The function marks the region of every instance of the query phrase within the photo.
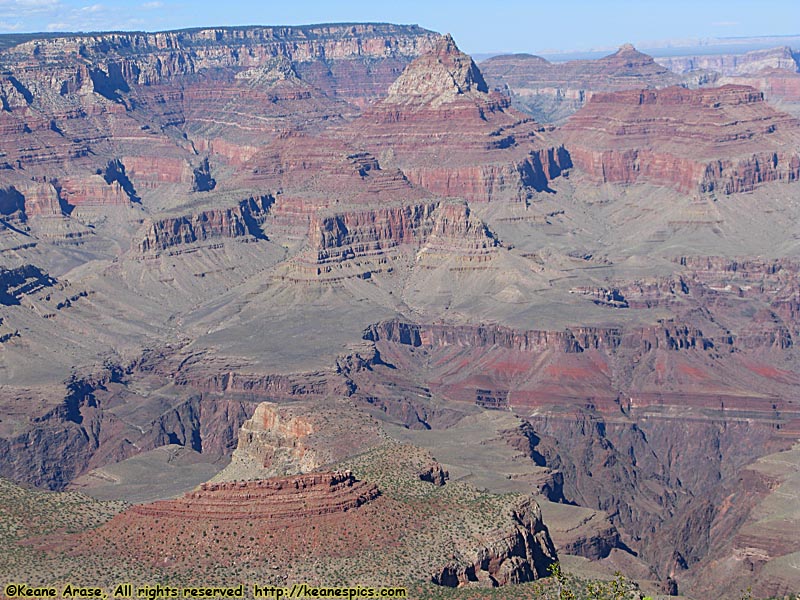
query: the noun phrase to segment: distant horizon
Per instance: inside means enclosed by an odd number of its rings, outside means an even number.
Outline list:
[[[736,54],[759,50],[788,46],[795,52],[800,48],[800,33],[795,34],[736,36],[691,40],[664,40],[660,44],[649,47],[633,44],[638,51],[657,57],[692,55],[709,55],[727,53]],[[220,29],[275,28],[285,27],[296,28],[334,26],[369,25],[391,25],[405,27],[417,27],[423,30],[441,33],[414,23],[399,23],[368,21],[344,21],[294,24],[251,24],[229,25],[203,25],[154,30],[140,29],[124,29],[56,31],[0,32],[0,49],[9,45],[2,43],[3,38],[41,39],[51,39],[56,37],[104,35],[124,33],[151,34]],[[600,58],[616,52],[621,46],[631,42],[623,42],[616,46],[609,46],[601,48],[581,48],[558,50],[545,50],[537,52],[525,51],[499,51],[467,52],[478,62],[495,56],[515,54],[520,55],[535,55],[556,62],[575,60]],[[780,43],[784,39],[795,43]]]
[[[589,0],[574,0],[557,5],[534,0],[510,0],[487,9],[485,3],[445,0],[435,3],[419,0],[389,5],[363,0],[335,3],[318,0],[297,0],[287,4],[253,6],[249,3],[233,0],[223,3],[207,0],[121,0],[109,2],[85,0],[0,0],[0,34],[18,34],[91,33],[121,31],[149,32],[218,27],[281,26],[346,23],[416,24],[425,29],[452,34],[461,49],[470,54],[528,53],[542,55],[597,52],[614,49],[625,43],[648,49],[702,45],[710,41],[762,38],[799,38],[800,4],[786,0],[766,0],[757,4],[740,0],[713,0],[706,2],[675,0],[669,3],[658,0],[606,0],[600,3]]]

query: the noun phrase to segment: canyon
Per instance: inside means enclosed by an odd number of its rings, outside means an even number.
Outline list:
[[[556,562],[570,577],[611,579],[618,570],[637,582],[630,594],[734,598],[749,585],[757,598],[797,592],[797,445],[800,438],[800,234],[800,122],[792,113],[792,68],[783,52],[700,64],[655,60],[628,45],[601,60],[552,63],[531,55],[497,56],[477,65],[451,37],[411,25],[355,24],[35,36],[0,49],[0,159],[0,505],[14,524],[2,578],[59,578],[182,582],[247,580],[383,585],[392,581],[426,596],[454,586],[453,597],[491,597],[491,586],[525,597],[559,582],[548,575]]]

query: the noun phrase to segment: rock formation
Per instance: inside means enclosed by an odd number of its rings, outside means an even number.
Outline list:
[[[562,130],[573,162],[593,180],[600,182],[622,183],[649,182],[673,187],[685,193],[712,192],[727,194],[748,191],[761,184],[774,181],[791,182],[800,178],[800,156],[796,151],[800,128],[800,122],[773,109],[765,103],[761,93],[745,86],[728,86],[693,91],[675,87],[656,91],[641,90],[596,94],[583,109],[571,117]]]
[[[528,582],[547,576],[549,567],[557,561],[557,555],[546,526],[542,523],[541,510],[533,498],[528,498],[519,504],[510,514],[513,525],[512,530],[495,539],[487,540],[485,545],[459,558],[437,570],[432,577],[432,581],[438,585],[450,587],[462,587],[474,583],[488,583],[492,586],[500,586]]]
[[[439,41],[435,49],[415,60],[392,85],[386,98],[368,109],[353,128],[347,129],[345,134],[367,148],[387,165],[399,167],[411,182],[439,195],[459,197],[471,201],[486,202],[494,200],[526,201],[532,192],[547,189],[549,181],[571,166],[567,153],[550,139],[547,132],[530,119],[511,109],[506,98],[490,92],[480,72],[469,57],[460,52],[450,36]]]
[[[307,473],[341,460],[378,444],[382,439],[376,422],[366,417],[343,402],[318,401],[312,405],[297,401],[287,406],[270,402],[262,402],[256,408],[251,419],[244,423],[238,433],[238,445],[232,456],[231,463],[215,477],[214,481],[227,481],[271,477]]]
[[[133,563],[144,581],[196,581],[198,569],[211,580],[384,584],[388,573],[402,585],[471,584],[483,586],[531,580],[553,556],[529,494],[535,492],[557,552],[594,561],[683,594],[710,593],[698,580],[707,569],[721,582],[729,565],[748,565],[765,594],[786,590],[783,558],[796,550],[782,526],[773,551],[764,547],[777,525],[756,512],[783,480],[752,466],[764,454],[785,451],[800,435],[798,344],[800,304],[797,222],[798,122],[770,105],[770,93],[742,86],[690,89],[663,85],[710,83],[716,76],[703,71],[680,81],[630,46],[602,60],[554,66],[523,56],[490,61],[512,89],[510,98],[445,36],[392,24],[217,28],[160,33],[22,34],[0,43],[0,133],[0,422],[0,475],[41,488],[63,491],[82,477],[159,478],[184,464],[155,462],[156,449],[179,449],[210,484],[176,500],[131,509],[82,536],[27,540],[0,552],[0,558],[33,557],[43,581],[84,563],[121,581]],[[588,100],[563,128],[541,126],[517,109],[529,71],[547,80],[530,86],[540,98]],[[176,476],[158,497],[177,497],[201,481]],[[141,502],[127,484],[105,482],[105,492]],[[15,563],[9,582],[39,576]],[[751,78],[780,81],[763,69]]]

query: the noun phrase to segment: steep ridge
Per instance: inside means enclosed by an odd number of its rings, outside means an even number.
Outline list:
[[[452,38],[448,36],[438,42],[435,49],[415,60],[391,86],[387,97],[365,111],[363,115],[338,133],[366,148],[387,165],[399,167],[410,181],[442,196],[453,196],[479,202],[498,200],[525,202],[533,191],[547,190],[549,181],[571,166],[567,152],[550,140],[548,134],[532,120],[511,109],[506,98],[490,92],[479,70],[468,56],[459,51]]]
[[[677,188],[684,193],[715,192],[726,194],[748,191],[763,183],[773,181],[793,182],[800,178],[800,156],[797,151],[797,141],[800,137],[800,121],[773,109],[764,102],[763,94],[745,86],[728,86],[690,91],[674,87],[656,91],[642,90],[595,94],[587,105],[572,117],[561,130],[574,163],[594,181],[625,183],[648,181]]]
[[[496,56],[481,62],[480,67],[490,87],[510,90],[514,106],[526,111],[542,122],[560,122],[583,106],[595,92],[650,88],[661,88],[681,83],[685,80],[659,64],[651,57],[638,51],[631,44],[625,44],[614,54],[595,60],[582,60],[559,63],[553,63],[534,55],[521,54]]]

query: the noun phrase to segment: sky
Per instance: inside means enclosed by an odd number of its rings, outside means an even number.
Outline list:
[[[555,51],[612,49],[626,42],[648,47],[722,37],[800,34],[800,0],[547,0],[460,1],[444,0],[266,0],[251,2],[232,0],[0,0],[0,33],[52,31],[159,30],[204,26],[237,25],[288,25],[339,22],[387,22],[419,25],[439,32],[452,34],[461,48],[468,53],[515,52],[547,53]]]

